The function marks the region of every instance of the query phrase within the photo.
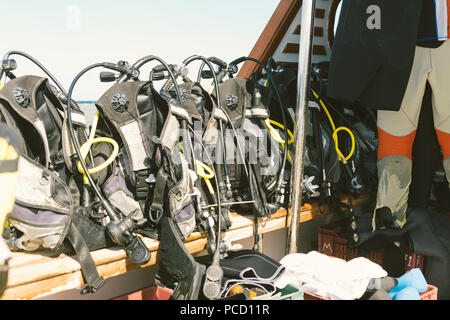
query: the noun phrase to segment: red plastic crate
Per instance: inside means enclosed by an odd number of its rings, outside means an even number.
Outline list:
[[[428,287],[427,291],[426,291],[420,295],[422,301],[423,300],[437,300],[438,298],[438,288],[434,286],[430,285],[428,285]]]
[[[333,256],[347,261],[359,257],[357,248],[353,249],[349,249],[348,240],[338,235],[338,233],[333,229],[339,225],[334,223],[319,228],[318,237],[318,252],[325,254],[329,256]],[[373,252],[364,257],[367,258],[373,262],[382,265],[383,261],[383,250],[378,250],[380,251]]]
[[[405,257],[405,271],[408,271],[415,268],[420,268],[423,272],[424,262],[424,257],[423,255],[414,253],[407,250]]]
[[[113,299],[114,300],[168,300],[172,294],[172,290],[170,289],[157,286],[152,286],[147,288],[133,292],[123,296]]]
[[[348,261],[359,256],[357,248],[351,250],[348,245],[348,239],[340,236],[334,229],[339,226],[341,222],[337,222],[320,227],[318,231],[318,252],[325,254],[329,256],[333,256]],[[424,255],[413,253],[408,248],[405,257],[405,272],[415,268],[420,268],[423,272],[424,260]],[[377,250],[379,251],[372,252],[365,256],[367,258],[373,262],[382,265],[383,263],[383,249]]]

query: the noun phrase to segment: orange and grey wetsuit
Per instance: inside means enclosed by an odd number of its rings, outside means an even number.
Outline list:
[[[412,167],[412,148],[417,128],[424,92],[428,81],[432,89],[432,101],[434,121],[434,125],[443,155],[443,163],[447,178],[450,184],[450,40],[448,40],[450,14],[449,9],[450,1],[444,0],[424,0],[417,44],[412,68],[406,91],[399,111],[378,110],[378,130],[379,136],[378,159],[378,173],[379,179],[378,186],[377,201],[372,225],[374,230],[385,228],[402,228],[406,222],[406,213]]]

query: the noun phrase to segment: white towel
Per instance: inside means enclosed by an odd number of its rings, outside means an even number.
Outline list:
[[[316,294],[332,300],[352,300],[360,298],[366,290],[370,280],[373,278],[381,278],[387,276],[387,272],[382,267],[363,257],[358,257],[347,262],[341,259],[330,257],[315,251],[312,251],[307,254],[297,253],[288,255],[282,258],[280,263],[286,267],[286,272],[274,283],[278,288],[282,288],[290,283],[297,285],[305,292]]]

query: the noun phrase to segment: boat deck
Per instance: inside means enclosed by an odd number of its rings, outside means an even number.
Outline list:
[[[7,287],[0,300],[31,299],[41,298],[68,290],[84,287],[84,282],[79,264],[72,257],[62,254],[54,258],[48,250],[38,252],[15,252],[10,260]],[[153,239],[143,237],[144,242],[151,252],[151,259],[146,265],[137,265],[131,262],[127,257],[124,250],[118,247],[114,247],[92,251],[92,256],[97,266],[99,274],[106,279],[125,274],[135,270],[153,267],[157,267],[159,242]],[[231,213],[232,224],[229,230],[222,233],[222,237],[231,243],[254,236],[254,224],[253,217]],[[285,228],[289,225],[291,210],[280,209],[270,218],[259,219],[258,233],[263,234]],[[195,232],[185,241],[185,245],[192,254],[200,253],[207,248],[207,234]],[[329,215],[329,211],[321,212],[317,204],[307,204],[303,205],[300,214],[299,221],[304,222]],[[352,202],[356,206],[368,201],[369,196],[364,195]]]

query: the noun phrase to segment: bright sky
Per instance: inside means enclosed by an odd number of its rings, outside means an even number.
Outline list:
[[[132,63],[141,57],[152,54],[160,57],[168,63],[178,64],[190,55],[216,56],[227,62],[244,55],[248,55],[280,1],[274,0],[132,0],[125,1],[87,0],[47,0],[43,1],[27,0],[7,0],[8,4],[3,3],[2,23],[3,27],[0,43],[0,58],[9,50],[25,51],[46,66],[67,89],[78,72],[89,65],[97,62],[126,60]],[[112,85],[99,83],[98,76],[101,69],[95,69],[81,78],[75,89],[74,96],[76,100],[96,100]],[[43,75],[38,70],[20,56],[13,56],[18,63],[17,76],[28,74]],[[154,61],[141,71],[145,74],[158,63]],[[189,74],[196,74],[196,69]]]

